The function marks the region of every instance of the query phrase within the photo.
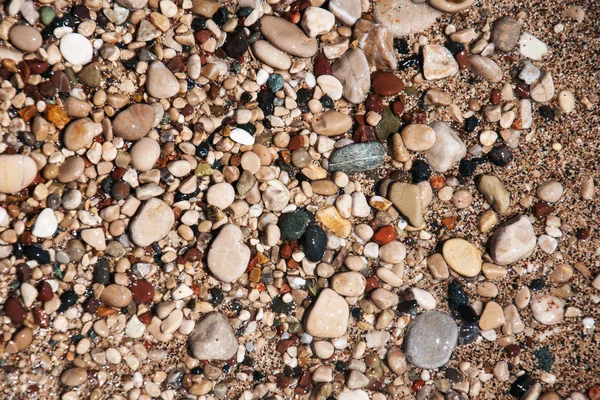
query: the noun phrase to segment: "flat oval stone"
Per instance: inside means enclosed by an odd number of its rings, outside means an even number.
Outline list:
[[[405,85],[403,81],[392,73],[388,72],[376,71],[371,76],[371,81],[373,92],[378,95],[385,96],[395,95],[404,89]]]
[[[130,290],[126,287],[121,285],[116,284],[112,284],[105,287],[101,293],[99,299],[100,301],[108,306],[116,308],[122,308],[128,306],[132,301],[132,294]]]
[[[305,232],[308,225],[310,221],[308,216],[305,211],[297,210],[291,213],[283,215],[280,223],[281,237],[285,240],[296,240],[300,239]]]
[[[447,314],[437,311],[428,311],[416,317],[409,329],[405,339],[405,349],[408,362],[419,368],[431,369],[441,367],[448,362],[456,345],[458,337],[458,329],[455,320]]]
[[[245,271],[248,266],[250,258],[250,249],[243,242],[243,234],[240,228],[233,224],[227,224],[221,228],[217,236],[212,243],[208,252],[207,261],[208,267],[212,274],[218,279],[223,282],[235,282]]]
[[[316,38],[310,38],[304,34],[300,28],[294,24],[282,18],[269,15],[265,15],[261,20],[261,32],[266,39],[274,46],[290,55],[300,57],[312,57],[318,52],[318,44]]]
[[[490,40],[498,50],[505,52],[511,51],[517,45],[521,32],[521,26],[518,20],[509,16],[505,16],[496,20],[493,25]]]
[[[28,25],[14,25],[10,30],[8,35],[11,43],[17,48],[24,51],[29,52],[34,52],[38,50],[41,46],[43,42],[42,36],[38,30]]]
[[[83,174],[85,167],[85,163],[82,157],[78,156],[71,156],[66,158],[64,162],[60,165],[59,170],[58,179],[60,182],[67,183],[72,182],[78,179]]]
[[[164,238],[170,231],[175,219],[174,214],[170,206],[163,201],[157,198],[151,198],[145,202],[135,220],[131,223],[129,228],[132,240],[137,246],[144,247],[148,246]]]
[[[93,47],[89,40],[84,36],[78,33],[68,33],[60,39],[60,51],[64,58],[70,63],[74,65],[85,65],[92,61],[93,53]]]
[[[450,268],[462,276],[473,277],[478,275],[482,267],[482,263],[481,252],[475,246],[463,239],[459,238],[454,238],[446,241],[442,248],[443,257]]]
[[[88,118],[82,118],[72,122],[66,127],[63,138],[63,142],[66,148],[73,151],[77,151],[81,149],[89,147],[93,141],[94,137],[102,132],[102,128],[100,124],[97,124]]]
[[[348,272],[344,272],[334,275],[331,279],[331,287],[334,291],[343,296],[358,297],[364,293],[366,286],[366,278],[361,273],[353,271]]]
[[[527,217],[523,215],[519,215],[508,221],[496,229],[490,240],[490,254],[495,263],[501,265],[506,265],[528,257],[534,252],[537,241],[533,226]]]
[[[323,256],[326,249],[327,241],[327,236],[324,231],[320,226],[316,225],[312,225],[307,228],[303,236],[303,241],[305,253],[306,257],[309,261],[316,262],[320,261]]]
[[[30,185],[36,177],[37,171],[37,167],[35,161],[31,158],[27,156],[16,154],[2,154],[0,157],[0,193],[4,193],[8,194],[18,192]]]
[[[145,104],[134,104],[118,114],[113,120],[112,125],[114,134],[117,136],[129,141],[137,140],[147,135],[153,126],[156,113],[152,106]]]
[[[151,170],[159,159],[161,150],[158,142],[150,138],[140,138],[133,146],[130,151],[132,165],[138,172],[145,172]]]
[[[380,166],[386,153],[384,146],[378,142],[366,142],[347,145],[335,151],[329,158],[329,169],[331,172],[338,171],[342,171],[346,173],[355,173],[373,170]]]
[[[538,322],[545,325],[554,325],[562,322],[564,315],[564,301],[555,296],[551,295],[536,295],[531,298],[530,306],[533,318]]]
[[[374,3],[374,11],[375,19],[392,31],[393,35],[397,37],[407,36],[421,32],[431,27],[443,13],[431,7],[427,4],[417,4],[411,0],[382,0]]]
[[[192,355],[199,360],[229,360],[236,354],[238,347],[238,341],[229,320],[218,311],[207,314],[197,321],[194,328],[188,337],[187,342]]]
[[[450,13],[455,13],[460,12],[466,9],[474,4],[475,0],[428,0],[428,4],[433,7],[443,12]]]
[[[491,59],[490,58],[478,55],[469,55],[469,67],[471,71],[482,78],[486,80],[494,83],[498,82],[502,80],[503,72],[496,62]]]
[[[146,75],[146,89],[149,95],[156,98],[161,99],[169,98],[174,96],[179,92],[180,88],[179,81],[171,71],[160,61],[154,61],[148,68]]]
[[[338,112],[334,110],[330,110],[313,118],[311,124],[314,131],[318,134],[329,136],[337,136],[348,132],[352,126],[352,119],[349,115]]]
[[[88,378],[88,374],[84,369],[79,367],[74,367],[76,368],[71,368],[66,370],[61,374],[60,381],[63,385],[71,387],[79,386],[86,382]]]
[[[257,40],[252,46],[253,52],[256,57],[262,62],[276,69],[281,70],[287,70],[291,67],[292,63],[291,59],[288,54],[280,50],[265,40]]]
[[[208,204],[219,207],[220,209],[224,209],[228,207],[232,204],[235,199],[235,190],[232,185],[226,182],[222,182],[210,186],[206,194],[206,200]]]
[[[424,151],[430,149],[434,144],[436,140],[436,132],[430,127],[423,124],[410,124],[403,128],[401,133],[403,142],[407,149],[414,151]]]
[[[305,322],[305,329],[312,336],[320,338],[333,338],[341,336],[345,334],[348,326],[349,310],[348,304],[344,298],[331,289],[325,288],[320,293],[308,315]]]
[[[560,182],[552,180],[544,183],[538,187],[537,192],[537,196],[543,201],[550,203],[554,203],[560,200],[564,191],[563,186]]]

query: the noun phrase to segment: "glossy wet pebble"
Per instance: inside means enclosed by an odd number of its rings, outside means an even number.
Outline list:
[[[458,336],[458,330],[454,319],[447,314],[439,311],[428,311],[416,317],[411,325],[405,338],[405,346],[406,356],[409,363],[419,368],[424,368],[429,369],[438,368],[446,364],[449,360],[456,345]]]

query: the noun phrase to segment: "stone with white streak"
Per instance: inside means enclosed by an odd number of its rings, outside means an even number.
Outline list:
[[[374,13],[376,21],[390,29],[395,37],[402,37],[418,33],[427,29],[432,26],[443,13],[426,4],[417,4],[411,0],[382,0],[374,2]]]
[[[544,71],[541,76],[540,79],[533,83],[530,88],[530,95],[531,99],[539,103],[543,103],[548,102],[554,97],[555,92],[555,88],[551,73],[547,71]]]
[[[362,49],[370,65],[374,66],[377,70],[387,70],[394,71],[397,67],[397,59],[393,44],[393,35],[390,29],[381,24],[374,23],[365,19],[360,19],[355,24],[353,28],[353,33],[354,37],[358,42],[358,47]]]

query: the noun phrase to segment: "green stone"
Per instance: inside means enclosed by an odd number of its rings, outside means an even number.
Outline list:
[[[102,75],[98,63],[94,62],[86,66],[78,73],[78,77],[81,82],[89,87],[94,88],[98,87],[102,82]]]
[[[284,84],[284,82],[283,77],[279,74],[271,74],[267,80],[267,84],[270,90],[274,93],[282,89]]]
[[[196,177],[200,177],[212,175],[213,171],[212,167],[207,163],[198,163],[194,173]]]
[[[347,173],[355,173],[373,170],[380,166],[386,153],[384,146],[378,142],[374,141],[372,142],[358,143],[345,146],[335,151],[331,156],[329,160],[329,169],[331,172],[340,171]]]
[[[388,136],[394,133],[398,132],[399,128],[401,124],[401,119],[393,114],[389,107],[385,107],[383,113],[382,118],[378,125],[375,128],[375,132],[379,140],[383,142],[387,140]]]
[[[298,240],[304,233],[309,223],[309,219],[307,214],[302,211],[298,210],[293,212],[286,215],[283,220],[280,224],[281,235],[282,239],[287,240]]]
[[[52,7],[44,6],[39,9],[40,15],[40,20],[43,25],[48,26],[49,26],[56,16],[56,12],[55,11]]]
[[[418,91],[415,87],[411,86],[407,86],[404,90],[407,95],[411,97],[417,97],[418,95]]]

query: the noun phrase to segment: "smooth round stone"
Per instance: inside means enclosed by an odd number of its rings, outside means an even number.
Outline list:
[[[38,30],[28,25],[14,25],[9,32],[9,39],[12,44],[17,48],[24,51],[29,52],[34,52],[38,50],[41,46],[43,42],[42,36]]]
[[[503,72],[496,62],[491,59],[490,58],[478,55],[469,55],[469,67],[472,72],[482,78],[490,82],[496,83],[502,80]]]
[[[175,76],[162,62],[156,61],[149,66],[146,75],[146,89],[149,95],[156,98],[161,99],[169,98],[174,96],[179,92],[180,88],[179,81]]]
[[[188,161],[184,160],[175,160],[167,164],[167,169],[174,177],[179,178],[183,177],[190,173],[192,169],[191,165]]]
[[[83,35],[76,33],[68,33],[60,39],[60,51],[63,57],[70,63],[74,65],[85,65],[92,61],[93,53],[93,47],[89,40]]]
[[[142,303],[147,303],[153,300],[155,291],[153,285],[146,280],[143,279],[134,281],[130,288],[132,295],[133,301],[139,304]]]
[[[350,297],[358,297],[364,293],[366,286],[366,279],[360,272],[349,271],[351,272],[344,272],[334,275],[331,280],[331,288],[340,295]]]
[[[81,385],[88,380],[88,374],[84,369],[79,367],[68,369],[61,374],[60,380],[62,384],[66,386],[73,387]]]
[[[558,98],[558,102],[560,107],[563,112],[567,114],[572,112],[575,108],[575,103],[576,103],[574,95],[570,90],[566,90],[559,91]]]
[[[116,0],[117,3],[122,6],[129,9],[133,10],[137,10],[142,8],[145,7],[148,2],[148,0]]]
[[[16,154],[2,154],[0,157],[0,193],[4,193],[8,194],[18,192],[30,185],[36,177],[37,171],[37,167],[35,161],[31,158],[27,156]]]
[[[476,247],[465,240],[460,238],[453,238],[445,242],[442,248],[442,253],[446,262],[451,269],[462,276],[471,277],[477,276],[481,270],[482,264],[481,252]]]
[[[55,215],[53,210],[49,208],[45,208],[38,216],[35,222],[32,234],[40,238],[44,238],[51,237],[56,231],[58,227],[58,223]]]
[[[160,156],[160,146],[158,142],[149,138],[140,138],[133,146],[130,151],[132,165],[138,172],[146,172],[150,170],[154,167]]]
[[[538,187],[537,191],[537,195],[540,199],[540,200],[544,201],[548,203],[554,203],[560,200],[564,191],[563,186],[560,182],[556,181],[547,181]]]
[[[280,50],[268,42],[264,40],[257,40],[252,46],[253,52],[257,59],[266,64],[278,70],[287,70],[291,67],[292,63],[291,58],[284,52]]]
[[[410,124],[403,129],[401,133],[403,141],[406,147],[407,148],[412,151],[424,151],[430,149],[434,145],[436,138],[436,133],[431,127],[421,124]]]
[[[480,317],[479,322],[479,326],[481,330],[485,331],[497,328],[501,326],[505,323],[505,319],[504,312],[501,306],[497,302],[489,301],[486,305]]]
[[[132,299],[132,292],[127,287],[120,285],[116,284],[112,284],[105,287],[101,293],[99,299],[102,303],[108,306],[116,308],[122,308],[127,306],[131,303]]]
[[[428,311],[415,318],[409,329],[405,339],[405,346],[406,356],[409,363],[419,368],[432,369],[441,367],[448,362],[456,345],[458,337],[458,331],[456,323],[453,318],[443,312],[435,311]]]
[[[137,216],[129,228],[132,240],[137,246],[144,247],[148,246],[164,238],[170,231],[175,219],[173,211],[170,206],[163,201],[157,198],[151,198],[145,202]]]
[[[501,265],[507,265],[528,257],[534,252],[537,241],[533,226],[527,217],[523,215],[519,215],[498,227],[490,239],[490,254],[495,263]]]
[[[246,170],[255,175],[260,169],[261,165],[261,161],[259,155],[252,151],[248,151],[243,154],[240,160],[242,169]]]
[[[325,253],[327,242],[327,236],[324,231],[320,226],[316,225],[312,225],[307,228],[304,234],[303,239],[304,249],[306,257],[309,261],[316,262],[320,261]]]
[[[85,167],[85,163],[82,157],[78,156],[70,156],[60,165],[59,169],[58,180],[63,183],[67,183],[72,182],[76,180],[83,174]]]
[[[146,136],[153,126],[156,113],[153,106],[145,104],[134,104],[118,114],[113,120],[112,125],[114,134],[117,136],[129,141],[134,141]]]
[[[224,209],[228,207],[232,204],[235,199],[235,190],[231,184],[224,182],[222,183],[218,183],[211,186],[209,188],[206,195],[206,200],[208,204]]]
[[[352,117],[346,114],[343,114],[334,110],[330,110],[313,118],[312,125],[313,130],[318,134],[329,136],[337,136],[348,132],[352,126]]]
[[[234,128],[230,133],[229,138],[235,142],[244,145],[250,146],[254,144],[255,143],[255,139],[250,133],[243,129],[239,128]]]
[[[335,24],[335,16],[330,12],[320,7],[307,7],[304,11],[301,22],[302,27],[309,37],[313,38],[319,35],[327,33],[332,29]],[[331,5],[335,0],[329,3]]]
[[[281,236],[283,240],[296,240],[300,239],[305,232],[308,225],[310,221],[307,214],[304,211],[298,210],[291,213],[284,215],[280,223]]]
[[[312,57],[318,52],[318,44],[316,38],[309,38],[299,27],[283,18],[269,15],[265,15],[261,20],[261,34],[274,46],[290,55],[300,57]]]
[[[91,109],[91,105],[87,101],[81,100],[75,97],[71,96],[66,99],[63,104],[64,111],[66,112],[69,117],[83,118],[90,114]]]
[[[474,4],[475,0],[427,0],[429,5],[443,12],[450,13],[455,13],[460,12],[468,8]]]
[[[17,325],[24,321],[27,315],[27,311],[21,302],[17,298],[11,297],[6,300],[4,307],[4,313],[10,320],[13,325]]]
[[[73,151],[77,151],[81,149],[89,147],[92,144],[94,137],[102,132],[102,128],[100,124],[95,123],[88,118],[82,118],[72,122],[66,127],[63,138],[63,142],[66,148]]]
[[[346,333],[348,325],[349,309],[348,304],[344,298],[331,289],[325,288],[320,293],[306,319],[305,326],[306,331],[314,337],[323,338],[333,338],[341,336]]]
[[[229,360],[236,354],[238,347],[238,341],[229,320],[219,312],[213,312],[204,316],[197,321],[193,330],[188,337],[187,342],[193,357],[199,360]]]
[[[536,295],[531,298],[530,307],[533,318],[538,322],[545,325],[554,325],[562,322],[564,315],[564,301],[555,296],[551,295]]]
[[[373,93],[382,96],[389,96],[397,94],[404,89],[405,85],[403,81],[392,73],[388,72],[376,71],[371,76],[371,84],[373,89]]]
[[[212,274],[218,279],[223,282],[235,282],[245,271],[248,266],[251,253],[249,248],[243,242],[243,234],[240,228],[233,224],[228,224],[223,226],[212,243],[208,252],[207,261],[208,267]]]
[[[491,36],[491,41],[498,50],[505,52],[511,51],[517,45],[521,32],[521,26],[518,20],[509,16],[505,16],[496,20],[493,25]]]
[[[399,263],[406,258],[406,248],[404,244],[398,241],[392,241],[380,247],[379,254],[381,260],[387,263],[394,264]]]

